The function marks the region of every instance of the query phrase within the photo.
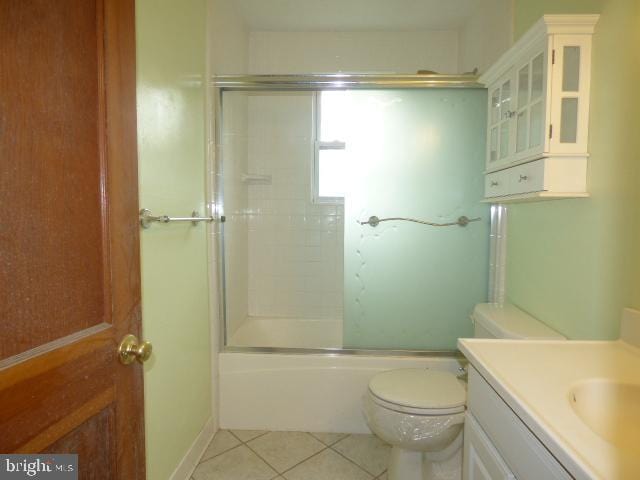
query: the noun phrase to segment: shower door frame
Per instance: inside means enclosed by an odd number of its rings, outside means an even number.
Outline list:
[[[440,357],[464,358],[458,350],[427,350],[332,348],[262,347],[227,345],[227,325],[224,220],[224,167],[222,145],[223,93],[234,91],[270,91],[279,92],[343,90],[420,89],[443,88],[486,89],[485,85],[478,82],[478,76],[471,74],[450,75],[446,74],[310,74],[306,75],[213,75],[208,86],[208,112],[214,111],[213,128],[208,128],[209,145],[207,163],[207,204],[215,222],[210,229],[217,229],[214,246],[213,235],[209,236],[209,254],[217,257],[217,261],[209,262],[210,276],[217,288],[218,308],[212,315],[217,315],[219,323],[218,336],[219,352],[297,354]],[[501,204],[493,204],[490,213],[490,236],[488,302],[503,303],[505,298],[506,261],[506,233],[507,207]]]

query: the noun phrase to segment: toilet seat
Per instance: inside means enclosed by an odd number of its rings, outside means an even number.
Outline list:
[[[466,391],[461,381],[457,379],[455,375],[449,372],[414,368],[385,371],[373,377],[369,384],[369,392],[373,401],[384,408],[403,413],[418,415],[449,415],[464,412],[466,401]]]
[[[393,411],[412,415],[433,416],[442,416],[451,415],[464,412],[465,406],[463,405],[450,408],[421,408],[409,407],[388,402],[385,401],[376,396],[371,392],[369,392],[372,401],[383,408]]]

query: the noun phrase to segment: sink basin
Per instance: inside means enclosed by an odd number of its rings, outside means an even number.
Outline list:
[[[569,394],[569,400],[578,417],[599,436],[622,450],[637,449],[640,442],[640,384],[622,383],[604,379],[590,379],[574,385]]]
[[[632,334],[629,338],[635,343],[620,341],[545,341],[482,339],[460,339],[458,344],[463,354],[500,396],[570,474],[572,478],[600,480],[640,480],[640,311],[637,324],[628,327],[628,331],[638,331],[638,341]]]

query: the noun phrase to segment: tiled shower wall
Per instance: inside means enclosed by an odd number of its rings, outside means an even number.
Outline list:
[[[248,192],[248,232],[249,316],[285,317],[338,320],[342,318],[343,287],[343,251],[344,205],[312,203],[311,178],[313,155],[313,93],[263,93],[250,95],[248,102],[248,174],[271,175],[270,184],[246,184]]]

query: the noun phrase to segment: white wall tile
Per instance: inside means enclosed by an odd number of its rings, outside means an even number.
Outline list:
[[[252,212],[248,219],[248,313],[252,316],[342,319],[342,271],[343,207],[334,205],[315,205],[311,203],[312,133],[312,95],[307,93],[252,95],[248,102],[248,168],[250,172],[272,175],[272,185],[247,185],[248,210]],[[329,274],[323,274],[326,262],[330,262]]]

